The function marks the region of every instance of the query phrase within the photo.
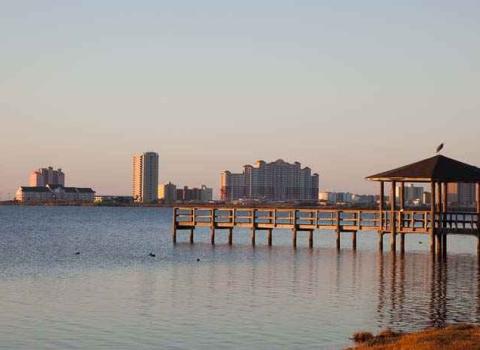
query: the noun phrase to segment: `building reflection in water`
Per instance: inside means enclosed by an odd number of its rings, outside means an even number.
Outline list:
[[[388,327],[405,329],[423,327],[437,327],[456,322],[480,322],[480,263],[474,256],[454,255],[444,258],[433,258],[428,254],[409,254],[405,256],[388,253],[378,253],[377,258],[378,286],[377,325],[382,328]]]

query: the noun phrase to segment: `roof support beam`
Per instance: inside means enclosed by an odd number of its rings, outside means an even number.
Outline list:
[[[430,249],[431,253],[435,253],[435,227],[436,205],[436,184],[432,180],[431,185],[431,201],[430,222]]]
[[[390,228],[391,232],[390,243],[390,248],[392,252],[396,252],[396,192],[396,181],[392,181],[391,185],[390,204]]]

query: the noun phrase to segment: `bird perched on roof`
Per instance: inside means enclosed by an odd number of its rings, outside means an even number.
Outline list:
[[[437,153],[439,153],[444,147],[444,143],[442,143],[437,147],[436,152]]]

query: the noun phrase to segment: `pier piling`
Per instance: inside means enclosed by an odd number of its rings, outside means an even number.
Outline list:
[[[379,231],[378,234],[378,249],[381,253],[383,250],[383,232]]]
[[[435,240],[436,252],[439,256],[442,252],[442,241],[443,235],[442,235],[439,233],[438,232],[435,236]]]
[[[390,228],[391,232],[390,239],[390,249],[392,252],[396,252],[396,233],[397,235],[396,226],[396,181],[392,181],[391,185],[390,202]]]
[[[212,225],[210,235],[211,244],[214,245],[215,245],[215,229]]]
[[[229,228],[228,231],[228,244],[231,245],[233,244],[233,228]]]

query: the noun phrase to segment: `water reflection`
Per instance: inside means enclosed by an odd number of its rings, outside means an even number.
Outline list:
[[[365,232],[358,239],[359,248],[355,253],[348,244],[338,252],[335,248],[335,234],[326,232],[315,232],[315,248],[310,250],[305,236],[299,236],[298,249],[292,249],[290,232],[278,230],[274,234],[274,247],[267,247],[265,235],[258,235],[256,248],[251,248],[248,231],[235,231],[234,246],[229,246],[225,233],[218,234],[216,247],[210,246],[208,230],[196,232],[196,244],[180,242],[173,247],[170,234],[171,212],[167,210],[143,210],[131,208],[20,208],[0,208],[2,223],[0,231],[0,348],[41,348],[57,349],[74,348],[97,349],[108,345],[117,349],[213,349],[281,349],[290,348],[317,349],[334,344],[344,345],[353,332],[363,329],[373,331],[388,327],[407,330],[453,322],[480,322],[480,274],[475,245],[470,237],[457,236],[449,241],[448,258],[432,260],[424,237],[408,240],[405,255],[378,254],[377,249],[377,234]],[[152,251],[158,255],[155,259],[146,256]],[[79,256],[72,254],[76,250],[83,252]]]
[[[440,259],[435,259],[427,254],[409,254],[405,257],[389,253],[384,255],[379,253],[377,257],[378,288],[377,325],[381,327],[388,327],[408,329],[414,327],[443,326],[448,323],[457,322],[480,322],[480,266],[477,259],[471,256],[455,255]]]

